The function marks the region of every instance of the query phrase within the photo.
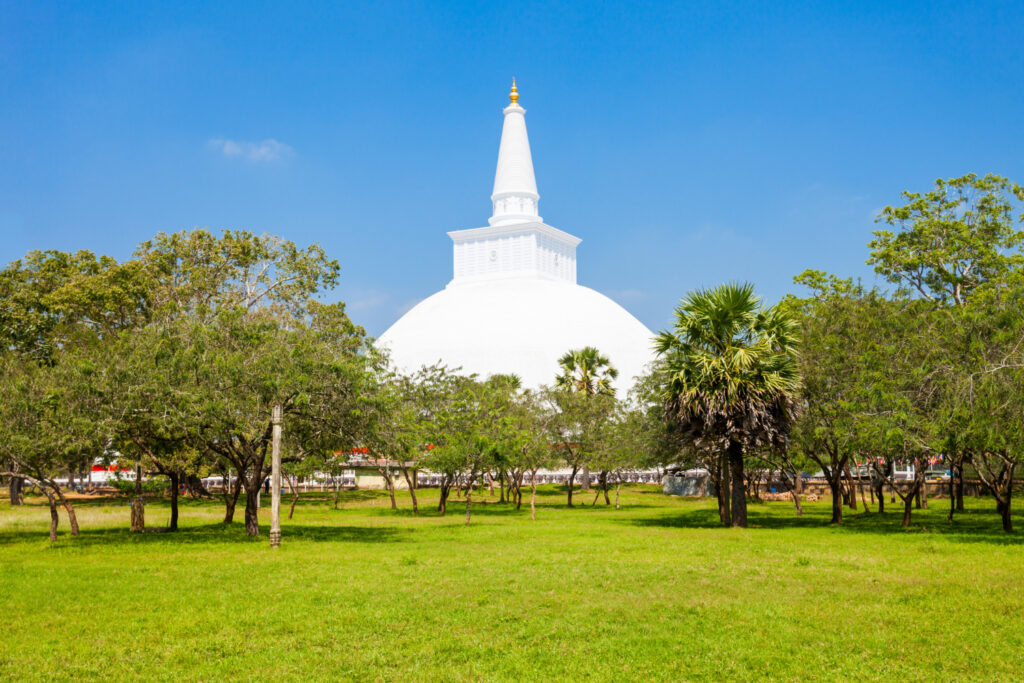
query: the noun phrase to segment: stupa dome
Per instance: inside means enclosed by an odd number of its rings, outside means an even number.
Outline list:
[[[511,278],[450,286],[421,302],[402,317],[380,338],[380,344],[391,349],[395,363],[410,369],[443,361],[447,364],[461,366],[464,372],[485,375],[514,372],[530,388],[553,383],[559,371],[558,360],[567,350],[594,346],[607,356],[619,373],[617,387],[621,395],[652,358],[652,335],[646,327],[614,301],[592,289],[569,282],[536,278]]]
[[[558,359],[569,350],[592,346],[608,357],[620,374],[614,384],[621,395],[632,386],[633,380],[653,360],[652,333],[625,309],[599,292],[576,284],[576,248],[581,240],[542,222],[537,212],[539,203],[524,116],[526,111],[519,104],[515,88],[506,109],[492,199],[493,214],[487,227],[448,232],[454,243],[454,277],[446,288],[414,306],[381,336],[377,345],[388,350],[396,367],[409,372],[438,362],[483,376],[514,373],[530,388],[553,383],[559,371]]]

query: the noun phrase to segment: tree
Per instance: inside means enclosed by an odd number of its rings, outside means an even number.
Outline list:
[[[271,235],[256,235],[247,231],[225,229],[219,238],[207,230],[197,229],[169,234],[161,233],[138,246],[135,256],[153,282],[152,303],[154,314],[163,317],[192,316],[202,321],[219,311],[239,308],[249,313],[261,309],[300,318],[310,312],[308,307],[318,305],[312,296],[337,285],[340,270],[338,262],[330,259],[317,243],[301,249],[293,242]]]
[[[812,296],[806,299],[788,298],[783,305],[799,319],[801,348],[798,360],[802,380],[799,395],[801,410],[792,433],[796,454],[805,456],[821,468],[832,494],[832,524],[842,524],[843,477],[859,445],[859,418],[864,413],[862,389],[865,379],[865,347],[880,330],[871,329],[882,317],[892,313],[883,297],[874,291],[868,292],[852,282],[816,271],[807,271],[793,280],[812,289]]]
[[[562,372],[556,379],[556,386],[563,389],[588,394],[602,394],[611,395],[615,393],[611,382],[618,377],[618,372],[610,363],[609,359],[594,347],[587,346],[582,349],[570,350],[558,360]]]
[[[39,488],[49,501],[51,516],[50,538],[55,541],[58,521],[57,503],[64,508],[68,517],[72,535],[78,535],[79,527],[73,504],[66,498],[57,478],[85,460],[91,465],[94,457],[103,452],[106,439],[103,425],[85,417],[94,411],[98,394],[91,388],[95,370],[89,356],[77,354],[59,365],[41,365],[12,354],[0,354],[0,393],[4,398],[0,403],[0,475],[26,480]]]
[[[590,395],[599,394],[614,396],[614,388],[611,382],[618,377],[618,371],[610,364],[610,360],[594,347],[587,346],[581,349],[570,350],[559,359],[561,374],[556,377],[555,386],[568,391],[578,392]],[[582,490],[589,490],[591,477],[588,465],[585,461],[582,465]]]
[[[602,435],[602,430],[615,404],[614,396],[604,393],[588,394],[584,392],[574,392],[559,388],[545,390],[542,399],[546,410],[550,416],[547,421],[548,439],[555,451],[570,470],[567,504],[572,508],[575,475],[595,454]]]
[[[722,448],[728,459],[731,483],[731,522],[733,526],[747,526],[743,453],[769,448],[785,448],[795,412],[794,397],[799,385],[796,351],[796,323],[790,314],[778,306],[763,308],[750,285],[726,284],[710,290],[700,290],[690,293],[676,309],[674,329],[661,332],[656,339],[656,349],[665,361],[665,383],[663,394],[667,414],[678,423],[686,438],[697,446]]]
[[[477,381],[475,375],[456,382],[454,394],[436,413],[431,425],[431,448],[425,464],[433,471],[442,473],[443,479],[439,508],[443,515],[446,510],[447,496],[451,486],[457,483],[466,491],[466,524],[470,524],[473,489],[479,477],[493,468],[494,455],[497,448],[495,433],[500,430],[499,423],[505,419],[501,412],[501,395],[509,387],[500,377],[496,380]]]
[[[149,317],[150,284],[139,264],[132,261],[122,264],[107,256],[97,257],[89,250],[70,253],[49,250],[30,252],[22,259],[9,264],[0,273],[0,350],[13,352],[43,364],[55,364],[59,355],[70,348],[144,323]]]
[[[947,360],[929,378],[934,391],[942,394],[941,404],[956,435],[955,447],[967,453],[976,473],[995,500],[1005,532],[1012,531],[1011,505],[1016,471],[1024,457],[1021,443],[1024,438],[1024,335],[1024,317],[1021,312],[1024,301],[1024,288],[1017,283],[980,290],[966,310],[946,319],[952,329]]]
[[[867,244],[872,251],[867,263],[890,282],[912,288],[929,301],[963,306],[976,288],[1024,264],[1024,258],[1019,249],[1024,237],[1024,231],[1014,228],[1013,199],[1024,202],[1024,188],[998,175],[989,174],[981,178],[973,173],[961,177],[935,181],[935,190],[923,194],[906,191],[901,194],[907,203],[900,207],[887,206],[876,220],[898,229],[876,231],[874,240]]]
[[[293,460],[338,438],[338,420],[327,416],[345,414],[346,405],[337,404],[360,371],[365,344],[364,331],[350,322],[341,304],[326,307],[312,297],[337,281],[338,267],[317,244],[300,250],[294,243],[272,236],[257,236],[244,231],[226,231],[219,238],[202,229],[162,235],[140,245],[135,257],[151,284],[151,322],[126,336],[116,357],[123,360],[117,388],[109,394],[123,442],[154,463],[159,471],[177,472],[181,463],[170,459],[183,453],[221,457],[234,469],[246,494],[246,528],[249,535],[258,535],[257,496],[269,469],[270,406],[280,400],[290,423],[286,433]],[[237,489],[227,496],[226,523],[231,521]]]
[[[645,412],[620,400],[614,406],[609,417],[602,427],[601,436],[592,461],[599,470],[598,489],[592,504],[595,504],[602,494],[606,505],[610,505],[609,486],[613,484],[615,488],[615,508],[620,509],[620,490],[626,473],[637,469],[646,454],[643,447],[649,435],[650,426]]]

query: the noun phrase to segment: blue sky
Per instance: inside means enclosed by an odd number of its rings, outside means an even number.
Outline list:
[[[578,253],[580,282],[615,298],[655,331],[667,325],[673,307],[688,290],[729,280],[751,280],[768,300],[792,290],[791,277],[809,266],[869,278],[866,244],[879,208],[898,201],[902,189],[926,190],[936,178],[993,171],[1024,183],[1024,48],[1024,3],[1003,3],[610,3],[549,1],[534,3],[138,3],[3,3],[0,14],[0,261],[7,263],[33,248],[88,249],[126,259],[137,243],[156,233],[200,226],[276,233],[300,243],[319,242],[342,264],[343,284],[326,298],[346,300],[352,317],[377,336],[409,306],[444,286],[451,277],[451,247],[446,231],[486,225],[503,108],[511,77],[516,76],[527,115],[544,220],[583,239]]]

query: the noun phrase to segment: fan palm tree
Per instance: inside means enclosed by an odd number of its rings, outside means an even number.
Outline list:
[[[611,365],[608,357],[601,354],[599,350],[594,347],[587,346],[581,349],[570,350],[559,359],[559,364],[562,370],[561,374],[555,379],[557,387],[591,395],[597,394],[614,395],[614,389],[611,383],[618,375],[618,371]]]
[[[581,349],[570,350],[558,360],[562,371],[556,379],[556,388],[587,395],[614,396],[614,388],[611,383],[618,375],[618,371],[610,364],[610,360],[594,347],[588,346]],[[590,490],[590,471],[588,465],[582,464],[582,489],[586,491]],[[569,482],[569,505],[572,506],[572,491],[575,468]]]
[[[796,358],[796,323],[792,315],[776,306],[763,308],[751,284],[730,284],[711,289],[692,292],[681,301],[675,312],[674,329],[662,332],[656,338],[656,350],[664,359],[663,396],[668,417],[679,425],[686,438],[701,448],[723,449],[721,482],[727,483],[731,475],[731,522],[733,526],[747,526],[743,453],[768,448],[780,448],[786,445],[795,411],[794,398],[799,382]],[[729,524],[729,510],[725,508],[723,523]]]

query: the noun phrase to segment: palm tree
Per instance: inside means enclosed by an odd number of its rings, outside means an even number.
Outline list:
[[[594,347],[587,346],[581,349],[570,350],[559,359],[559,364],[563,372],[556,378],[556,386],[576,392],[581,392],[591,395],[597,394],[614,395],[614,389],[610,383],[618,377],[618,371],[611,365],[608,357],[601,354],[599,350]]]
[[[731,524],[743,527],[747,525],[743,458],[745,452],[785,447],[794,416],[794,396],[799,383],[796,355],[796,323],[792,316],[778,306],[763,308],[751,284],[725,284],[713,289],[693,291],[681,301],[675,312],[675,329],[662,332],[656,337],[656,350],[664,358],[663,393],[667,416],[679,426],[687,439],[700,448],[723,449],[721,481],[726,486],[731,475]],[[723,523],[729,524],[729,509],[723,511]]]
[[[608,357],[603,355],[596,347],[587,346],[581,349],[570,350],[558,360],[562,371],[556,379],[556,387],[573,392],[582,393],[589,396],[599,395],[606,396],[614,396],[614,388],[611,383],[618,375],[618,370],[611,365]],[[582,464],[582,490],[590,491],[590,471],[588,465]],[[572,492],[575,469],[569,481],[569,505],[572,506]]]

